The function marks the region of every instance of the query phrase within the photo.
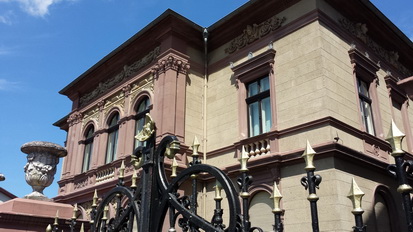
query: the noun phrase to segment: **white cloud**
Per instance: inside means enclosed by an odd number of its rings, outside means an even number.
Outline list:
[[[7,12],[1,15],[0,16],[0,24],[12,25],[12,20],[13,12],[11,11],[7,11]],[[4,1],[6,0],[0,0],[0,2]]]
[[[0,79],[0,91],[11,90],[13,90],[19,88],[19,83],[17,82],[12,82],[5,79]]]
[[[63,0],[0,0],[0,3],[17,3],[19,4],[21,9],[27,13],[33,16],[42,17],[48,14],[50,6],[59,2]],[[0,24],[4,21],[8,22],[6,18],[0,16]],[[68,0],[71,1],[73,0]]]
[[[42,16],[40,17],[47,15],[49,12],[49,8],[51,5],[56,3],[60,1],[61,0],[17,0],[21,5],[22,9],[31,15],[36,16]]]

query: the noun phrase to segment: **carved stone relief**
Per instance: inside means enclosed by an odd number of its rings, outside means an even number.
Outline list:
[[[189,71],[190,66],[188,62],[171,55],[166,58],[161,60],[156,64],[155,64],[153,69],[152,70],[154,74],[158,74],[158,75],[165,72],[170,69],[171,69],[178,72],[178,73],[187,74],[188,69]]]
[[[68,117],[67,121],[70,127],[71,126],[75,124],[80,123],[82,121],[83,115],[81,112],[75,112],[73,113]]]
[[[276,16],[274,16],[259,24],[248,25],[241,35],[232,40],[229,47],[225,49],[226,53],[230,54],[240,49],[270,33],[270,32],[280,28],[285,21],[286,19],[285,17],[279,18]]]
[[[160,47],[156,47],[155,49],[150,52],[145,56],[141,59],[135,62],[129,66],[125,65],[122,71],[113,77],[108,80],[99,83],[97,87],[92,91],[83,95],[79,100],[80,106],[84,106],[92,100],[104,93],[114,86],[122,81],[131,77],[131,75],[135,73],[145,66],[149,64],[155,60],[160,53]]]
[[[146,90],[152,93],[153,93],[154,87],[154,79],[153,77],[149,77],[142,80],[135,82],[131,85],[130,96],[130,98],[132,103],[132,105],[138,94],[144,90]]]
[[[407,76],[412,76],[413,72],[404,66],[398,61],[399,57],[398,52],[394,51],[389,51],[385,49],[379,45],[372,39],[367,35],[368,29],[366,24],[359,23],[355,23],[345,18],[338,20],[343,28],[358,38],[371,49],[379,56],[399,70],[403,74]]]
[[[82,123],[82,127],[88,122],[92,120],[99,122],[99,115],[100,117],[99,111],[99,107],[97,106],[85,112],[83,118]]]

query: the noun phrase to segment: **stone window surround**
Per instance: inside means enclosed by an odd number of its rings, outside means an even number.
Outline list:
[[[245,101],[247,94],[246,85],[252,81],[260,78],[266,75],[270,76],[269,77],[270,87],[270,91],[271,119],[272,123],[270,131],[274,131],[276,127],[277,121],[276,123],[275,92],[275,79],[273,67],[275,62],[274,60],[276,52],[274,49],[268,49],[268,50],[256,56],[251,58],[244,62],[231,68],[237,81],[238,87],[238,104],[239,110],[238,115],[240,127],[239,128],[240,140],[247,138],[249,134],[248,131],[248,112],[247,105]]]
[[[403,128],[406,136],[405,138],[407,146],[404,150],[408,150],[409,153],[413,153],[413,143],[412,130],[410,124],[409,115],[408,113],[409,101],[408,97],[406,93],[398,84],[398,79],[388,72],[385,80],[389,95],[389,103],[392,110],[392,117],[395,118],[395,114],[393,106],[392,107],[393,102],[399,104],[401,108],[400,111],[403,123],[403,125],[398,125],[399,128]]]
[[[354,47],[353,47],[348,51],[353,67],[353,74],[355,90],[357,94],[357,106],[360,107],[360,100],[358,95],[357,82],[358,78],[370,85],[369,86],[369,92],[371,101],[371,106],[373,117],[373,121],[375,132],[375,136],[379,137],[384,139],[383,127],[382,125],[381,116],[379,108],[379,104],[377,92],[378,78],[376,73],[379,69],[379,66],[375,63],[367,56]],[[360,126],[363,131],[367,131],[361,118],[361,114],[360,109],[358,109]]]
[[[368,53],[363,53],[359,50],[353,45],[349,51],[348,51],[350,58],[351,63],[353,67],[353,79],[355,91],[355,98],[357,105],[359,122],[360,126],[360,130],[363,131],[362,138],[364,146],[364,153],[384,161],[387,162],[389,161],[389,156],[388,152],[381,149],[381,147],[374,138],[378,138],[381,140],[385,140],[385,135],[383,131],[382,120],[379,106],[380,106],[378,98],[377,87],[379,83],[378,77],[376,73],[380,68],[377,63],[370,59]],[[361,117],[360,105],[360,101],[357,86],[357,78],[359,78],[367,83],[370,83],[369,88],[369,92],[371,101],[371,106],[373,117],[373,122],[375,130],[375,135],[370,135],[364,127],[364,124]]]

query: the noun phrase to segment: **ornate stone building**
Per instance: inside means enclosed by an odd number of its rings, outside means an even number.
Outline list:
[[[403,219],[396,183],[387,173],[386,166],[394,161],[389,154],[390,146],[385,140],[392,118],[406,135],[403,145],[410,158],[413,153],[413,110],[410,105],[413,98],[413,43],[370,2],[363,0],[252,0],[206,29],[169,9],[59,92],[74,102],[70,113],[54,124],[67,132],[66,146],[68,154],[63,161],[59,192],[54,200],[61,203],[79,204],[82,219],[88,218],[94,189],[101,195],[116,185],[118,172],[122,160],[129,161],[134,148],[140,145],[133,138],[142,127],[144,115],[149,112],[156,123],[158,140],[173,133],[182,142],[181,150],[177,157],[180,170],[185,169],[195,135],[200,140],[203,162],[217,166],[235,179],[240,165],[237,159],[243,146],[250,155],[249,168],[255,180],[250,190],[251,198],[251,222],[267,230],[271,229],[272,220],[270,194],[275,180],[283,195],[284,223],[286,231],[309,231],[310,219],[306,193],[299,180],[304,174],[304,160],[300,157],[308,139],[316,152],[315,165],[323,180],[318,191],[320,231],[349,231],[354,224],[351,203],[347,198],[353,176],[365,194],[363,199],[364,219],[370,231],[402,231],[400,223]],[[199,213],[208,218],[212,217],[213,181],[201,180]],[[126,179],[130,181],[132,166],[126,168]]]

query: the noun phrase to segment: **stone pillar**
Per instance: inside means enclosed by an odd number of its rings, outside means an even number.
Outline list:
[[[59,158],[67,155],[67,150],[60,145],[48,142],[44,142],[34,141],[22,145],[21,150],[22,152],[27,154],[27,163],[24,167],[26,181],[32,188],[34,191],[23,198],[46,201],[52,201],[43,195],[43,191],[46,187],[50,186],[54,179],[54,176],[56,172],[56,167],[59,162]]]

